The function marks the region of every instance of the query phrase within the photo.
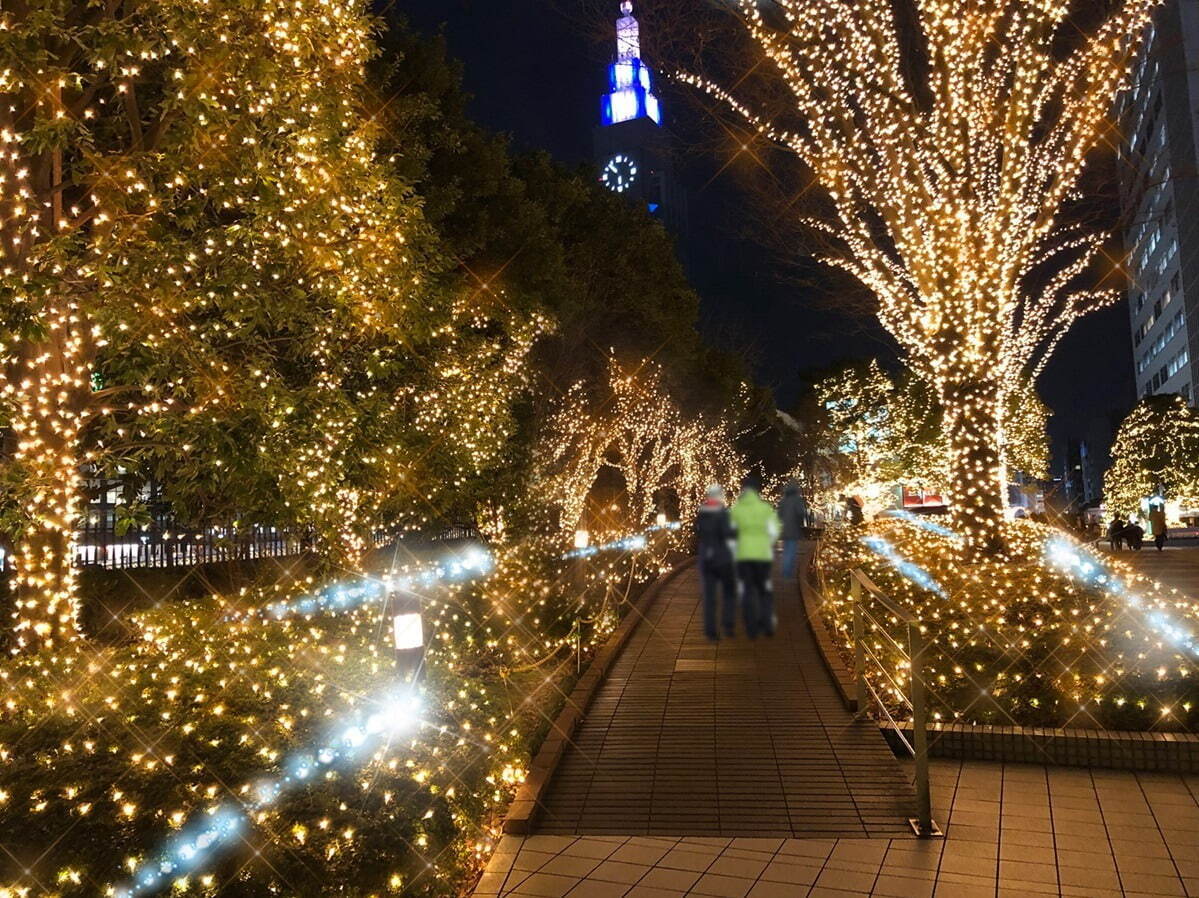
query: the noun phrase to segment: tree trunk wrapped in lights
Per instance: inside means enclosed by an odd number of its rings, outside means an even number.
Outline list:
[[[10,433],[3,526],[15,545],[14,650],[56,649],[77,634],[72,538],[82,507],[81,466],[90,463],[107,473],[145,469],[173,477],[171,499],[183,506],[190,490],[232,505],[274,503],[269,512],[285,512],[286,458],[261,450],[265,433],[290,445],[313,461],[303,476],[322,481],[317,493],[353,512],[361,483],[324,449],[330,437],[361,438],[364,405],[377,393],[370,371],[346,372],[345,358],[370,358],[375,367],[418,328],[428,330],[426,304],[409,302],[415,290],[413,235],[421,233],[418,205],[405,187],[389,180],[374,151],[376,126],[360,115],[359,98],[373,25],[356,1],[302,0],[283,8],[225,0],[199,4],[154,0],[136,4],[30,0],[0,7],[0,341],[5,363],[0,382],[0,414]],[[303,399],[317,383],[343,393],[304,420]],[[354,552],[362,521],[346,529]]]
[[[16,603],[12,626],[17,645],[58,647],[74,638],[78,626],[75,600],[74,533],[80,510],[80,476],[75,455],[76,443],[87,405],[88,387],[80,372],[85,342],[80,332],[78,316],[69,302],[60,299],[47,309],[48,330],[44,341],[26,347],[24,357],[9,363],[16,368],[5,385],[6,398],[12,403],[12,427],[14,434],[13,472],[19,483],[15,498],[21,519],[19,526],[24,533],[14,557]]]
[[[572,533],[583,517],[588,497],[602,468],[609,467],[620,473],[626,486],[633,527],[652,524],[658,511],[655,500],[665,490],[678,496],[680,513],[687,516],[694,511],[708,483],[717,482],[734,489],[745,466],[734,446],[728,421],[687,420],[663,381],[662,369],[648,361],[633,369],[626,368],[616,359],[610,357],[606,381],[596,390],[581,382],[574,384],[544,425],[538,444],[532,493],[534,500],[559,510],[559,527],[563,533]]]
[[[726,103],[767,139],[800,157],[829,202],[824,215],[807,223],[830,240],[827,261],[848,271],[876,295],[880,320],[904,348],[910,364],[935,386],[953,430],[953,505],[971,555],[995,552],[1005,499],[997,455],[1008,397],[1023,378],[1036,376],[1065,330],[1078,315],[1111,296],[1090,286],[1106,237],[1059,221],[1073,200],[1088,156],[1112,128],[1108,117],[1157,0],[1124,0],[1086,13],[1098,22],[1080,20],[1067,3],[1031,3],[1024,0],[854,0],[781,0],[769,5],[740,0],[742,18],[769,65],[751,60],[750,82],[769,70],[767,98],[750,106],[734,93],[701,78],[682,76]]]
[[[970,381],[964,378],[951,380],[941,388],[942,404],[946,411],[945,422],[949,452],[949,490],[957,520],[968,523],[976,547],[989,554],[1001,551],[1003,546],[1004,503],[1007,484],[1006,470],[1001,453],[1001,402],[997,385],[993,381],[978,380]]]

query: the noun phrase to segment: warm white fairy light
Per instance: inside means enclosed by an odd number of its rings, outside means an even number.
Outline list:
[[[880,321],[901,344],[911,365],[934,384],[947,416],[953,508],[973,553],[999,549],[1007,480],[999,448],[1007,399],[1024,378],[1035,377],[1071,322],[1090,307],[1113,296],[1078,284],[1100,257],[1106,237],[1059,224],[1061,211],[1076,189],[1089,154],[1111,129],[1110,114],[1157,0],[1124,0],[1089,35],[1080,35],[1067,2],[916,0],[916,35],[905,34],[890,0],[830,3],[813,0],[777,0],[768,17],[754,0],[740,0],[743,20],[781,82],[801,124],[790,126],[768,119],[718,85],[683,75],[729,105],[764,136],[799,156],[831,202],[831,215],[810,223],[840,246],[826,260],[852,274],[877,296]],[[1033,285],[1038,271],[1059,270],[1042,289]],[[920,66],[904,66],[916,45],[922,48]],[[915,90],[909,69],[928,71]]]
[[[549,324],[541,315],[512,312],[500,289],[468,292],[445,268],[412,190],[377,151],[381,123],[363,112],[362,97],[375,24],[359,0],[303,0],[267,6],[220,1],[194,4],[142,3],[133,8],[69,4],[62,23],[22,6],[0,9],[0,42],[19,49],[0,76],[0,354],[8,361],[0,375],[0,411],[15,436],[8,474],[15,513],[4,523],[15,543],[14,651],[56,650],[77,636],[73,534],[82,510],[81,466],[156,475],[201,506],[313,531],[313,548],[335,564],[356,566],[377,527],[419,527],[470,478],[499,461],[513,431],[512,399],[527,383],[529,350]]]
[[[733,444],[733,434],[728,420],[712,422],[701,417],[685,416],[664,383],[661,369],[650,361],[633,368],[627,367],[610,357],[607,380],[598,390],[584,382],[574,384],[546,423],[538,443],[533,495],[540,501],[559,509],[561,530],[572,533],[583,516],[589,495],[603,467],[614,468],[622,477],[634,526],[652,524],[658,511],[656,503],[663,492],[670,492],[678,499],[680,518],[689,520],[709,483],[718,482],[733,490],[738,484],[746,465]]]
[[[813,459],[806,456],[789,476],[803,482],[817,507],[830,509],[838,505],[841,494],[863,498],[868,515],[897,504],[899,487],[919,485],[924,491],[944,495],[950,482],[949,461],[951,450],[940,403],[932,386],[912,372],[898,378],[885,372],[876,361],[822,377],[811,386],[820,419],[808,424],[819,431],[819,438],[809,442],[824,475],[814,479],[809,473]],[[1048,411],[1032,384],[1024,381],[1019,392],[1009,393],[999,448],[1004,470],[1039,478],[1048,477]]]
[[[1153,497],[1159,497],[1171,512],[1199,507],[1199,413],[1177,394],[1149,397],[1137,405],[1120,426],[1112,452],[1113,464],[1104,477],[1104,497],[1107,510],[1124,515],[1144,513],[1143,503]]]

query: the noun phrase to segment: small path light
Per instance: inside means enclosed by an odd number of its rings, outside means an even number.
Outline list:
[[[414,683],[422,673],[425,651],[425,639],[420,596],[409,590],[403,589],[388,579],[385,586],[393,617],[393,637],[397,669],[405,681]]]

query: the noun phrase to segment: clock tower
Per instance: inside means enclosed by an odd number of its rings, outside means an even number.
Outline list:
[[[634,16],[632,0],[623,0],[620,5],[621,16],[616,23],[616,53],[614,61],[608,66],[608,91],[601,99],[601,122],[594,132],[595,155],[601,184],[633,201],[641,203],[677,236],[681,235],[685,222],[685,199],[674,180],[666,132],[662,128],[662,108],[655,91],[653,72],[641,59],[639,23]]]

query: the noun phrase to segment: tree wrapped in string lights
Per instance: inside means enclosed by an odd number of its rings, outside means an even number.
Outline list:
[[[872,511],[892,506],[897,500],[900,486],[919,486],[930,492],[942,492],[950,480],[951,443],[939,397],[932,385],[911,371],[892,376],[874,361],[851,366],[815,381],[807,413],[819,416],[804,423],[814,436],[805,447],[808,455],[819,456],[825,476],[817,483],[806,472],[812,461],[806,457],[790,476],[805,482],[818,507],[833,507],[841,494],[860,495]],[[999,449],[1004,471],[1042,479],[1048,476],[1047,409],[1030,382],[1024,381],[1008,394]]]
[[[1120,426],[1112,452],[1114,463],[1104,476],[1104,498],[1108,509],[1124,515],[1143,512],[1142,501],[1156,496],[1189,508],[1199,507],[1199,414],[1177,393],[1145,398],[1137,405]]]
[[[1006,477],[1000,447],[1008,398],[1025,378],[1035,377],[1072,320],[1110,295],[1092,287],[1106,236],[1064,222],[1090,154],[1112,127],[1109,116],[1157,0],[1123,0],[1088,12],[1094,23],[1079,18],[1067,3],[1018,0],[940,0],[829,2],[782,0],[768,6],[740,0],[743,22],[767,61],[773,94],[753,105],[708,79],[682,76],[729,105],[765,138],[800,157],[828,203],[808,224],[828,237],[826,261],[849,272],[876,295],[880,321],[904,348],[909,364],[933,385],[945,411],[950,447],[950,491],[956,519],[966,535],[966,555],[977,557],[1002,552]]]
[[[343,457],[377,421],[365,408],[394,393],[376,379],[403,339],[429,324],[427,304],[412,300],[420,283],[419,212],[415,198],[375,160],[375,125],[360,114],[358,98],[373,25],[356,2],[298,2],[285,9],[233,2],[97,4],[80,1],[15,3],[0,11],[0,254],[0,349],[4,357],[0,396],[11,439],[6,461],[6,529],[15,541],[15,649],[55,648],[77,634],[73,536],[82,509],[81,470],[170,469],[177,500],[204,493],[215,501],[261,503],[317,526],[326,546],[350,558],[362,548],[358,501],[365,494],[364,471],[395,476],[403,459]]]
[[[582,520],[588,497],[604,467],[617,471],[623,480],[634,527],[653,522],[661,495],[667,491],[675,496],[685,520],[696,507],[708,483],[716,482],[734,488],[746,467],[734,445],[731,425],[727,417],[716,421],[685,415],[666,385],[660,368],[650,361],[630,368],[611,356],[605,381],[599,386],[582,381],[573,384],[542,427],[536,449],[532,494],[536,500],[558,510],[560,529],[571,532]]]

